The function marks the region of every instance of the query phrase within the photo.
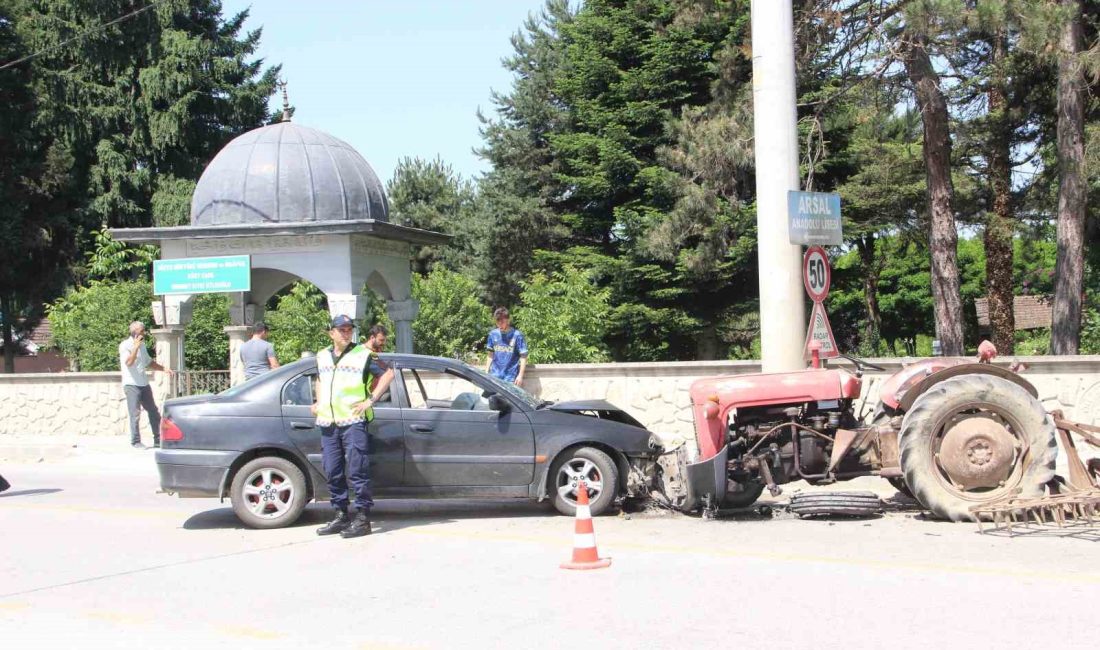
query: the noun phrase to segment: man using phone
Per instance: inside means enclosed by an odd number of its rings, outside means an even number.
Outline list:
[[[173,372],[152,360],[145,347],[145,326],[139,321],[134,321],[129,326],[130,336],[119,344],[119,355],[123,388],[126,397],[131,433],[131,443],[134,448],[145,449],[140,439],[139,422],[140,410],[145,409],[152,430],[154,447],[160,444],[160,416],[145,370],[150,369],[162,371],[171,376]]]

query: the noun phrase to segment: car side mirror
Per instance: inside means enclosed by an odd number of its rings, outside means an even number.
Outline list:
[[[499,395],[495,394],[489,396],[488,401],[489,409],[503,413],[505,413],[512,409],[508,401]]]

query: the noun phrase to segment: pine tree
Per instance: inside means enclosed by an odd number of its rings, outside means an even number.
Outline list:
[[[454,236],[454,240],[445,246],[424,246],[419,248],[413,261],[413,271],[424,276],[441,264],[453,271],[472,271],[473,246],[477,239],[487,235],[475,211],[475,195],[473,185],[456,174],[451,166],[438,159],[427,161],[417,158],[402,158],[398,163],[394,176],[387,184],[391,221],[400,225],[441,232]]]
[[[270,119],[266,104],[273,91],[279,67],[264,68],[261,60],[251,60],[260,39],[260,29],[240,35],[248,11],[223,19],[220,0],[171,0],[114,25],[96,29],[79,39],[61,46],[66,39],[140,8],[131,0],[29,0],[16,24],[25,41],[36,49],[54,48],[32,62],[33,85],[41,109],[35,126],[66,147],[74,158],[77,182],[88,190],[87,210],[98,221],[113,226],[177,225],[186,221],[191,190],[206,163],[229,139]]]
[[[84,224],[74,207],[77,197],[70,176],[72,160],[64,148],[54,146],[33,127],[38,106],[35,101],[29,69],[25,66],[13,66],[0,71],[0,261],[0,323],[4,357],[3,372],[13,372],[17,334],[25,334],[41,317],[43,304],[59,290],[76,255],[76,240]],[[17,32],[15,21],[22,7],[21,1],[0,0],[0,62],[15,61],[31,52]]]

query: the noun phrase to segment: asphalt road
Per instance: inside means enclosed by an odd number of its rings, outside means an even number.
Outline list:
[[[211,500],[183,500],[159,494],[152,452],[127,452],[35,464],[7,464],[1,471],[15,486],[0,497],[0,647],[6,648],[382,648],[670,648],[677,647],[814,648],[1094,648],[1097,644],[1093,610],[1100,599],[1100,530],[1075,534],[1053,532],[1013,538],[977,534],[975,526],[925,521],[912,509],[869,521],[802,521],[785,516],[716,521],[660,513],[596,519],[600,555],[613,557],[610,569],[582,573],[558,569],[571,553],[572,521],[532,503],[383,502],[377,512],[377,534],[354,540],[316,537],[314,530],[329,515],[325,505],[312,505],[296,527],[269,532],[241,528],[227,504]]]

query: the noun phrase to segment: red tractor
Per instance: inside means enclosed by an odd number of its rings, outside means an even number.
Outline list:
[[[989,364],[997,350],[984,341],[978,359],[932,358],[909,365],[881,384],[878,403],[868,421],[853,411],[861,392],[864,369],[884,370],[854,357],[844,357],[854,365],[853,370],[816,367],[785,373],[726,376],[695,381],[690,390],[699,455],[696,463],[683,466],[681,481],[672,480],[682,510],[749,507],[765,489],[778,496],[782,484],[800,480],[819,485],[868,475],[881,476],[912,496],[937,516],[956,521],[975,519],[972,508],[1005,499],[1040,497],[1054,477],[1057,450],[1055,421],[1038,400],[1036,388],[1014,371]]]

